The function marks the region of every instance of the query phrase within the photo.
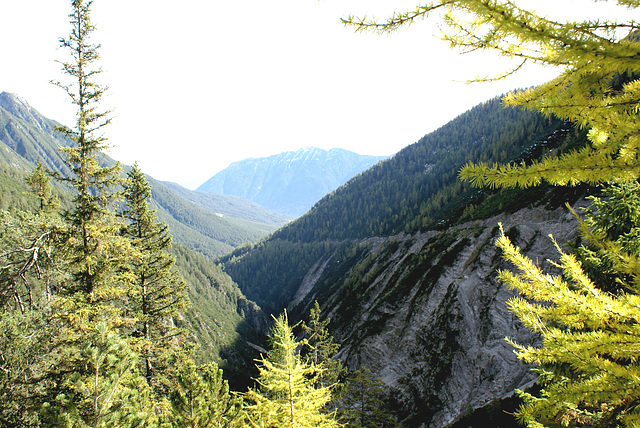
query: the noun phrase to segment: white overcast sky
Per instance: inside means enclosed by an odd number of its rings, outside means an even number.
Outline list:
[[[110,90],[104,105],[114,110],[114,122],[106,132],[112,146],[109,154],[127,165],[137,161],[143,170],[158,179],[172,181],[193,189],[232,162],[306,147],[343,148],[362,154],[391,155],[475,105],[514,88],[539,84],[553,77],[558,71],[532,66],[510,79],[499,83],[467,85],[462,81],[506,67],[488,54],[462,55],[438,39],[438,20],[428,20],[391,35],[357,33],[341,24],[339,19],[351,14],[384,17],[395,9],[411,8],[416,2],[407,0],[180,0],[95,0],[93,8],[94,42],[101,43],[102,78]],[[62,91],[47,82],[63,77],[56,59],[64,59],[64,52],[58,48],[58,38],[67,35],[70,0],[0,0],[0,90],[20,95],[45,116],[71,125],[74,112]],[[593,1],[562,0],[571,15]],[[558,6],[558,2],[538,0],[532,3]]]

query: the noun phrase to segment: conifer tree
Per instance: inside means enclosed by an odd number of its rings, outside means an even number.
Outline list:
[[[362,367],[357,370],[350,373],[339,395],[337,402],[339,419],[341,423],[345,423],[350,428],[371,428],[394,427],[398,425],[388,409],[385,401],[384,384],[380,379],[375,378],[368,369]]]
[[[151,187],[136,163],[128,174],[128,179],[124,187],[126,207],[123,215],[128,222],[123,235],[130,239],[136,255],[132,260],[132,268],[136,283],[129,291],[128,311],[137,319],[135,329],[141,337],[141,342],[138,346],[144,364],[143,371],[149,385],[153,387],[153,379],[168,368],[162,366],[162,361],[167,359],[166,353],[178,348],[180,341],[180,330],[173,326],[172,318],[189,305],[185,282],[172,270],[175,259],[167,251],[171,244],[171,236],[166,224],[158,222],[155,211],[150,209],[148,202],[151,196]]]
[[[49,283],[56,274],[54,267],[58,263],[54,260],[55,244],[63,233],[63,227],[56,210],[58,206],[56,197],[52,193],[49,179],[42,165],[38,164],[37,168],[25,178],[32,189],[33,195],[37,198],[39,207],[36,212],[16,211],[12,214],[8,212],[0,212],[0,295],[0,307],[9,308],[5,306],[11,302],[22,312],[38,307],[38,303],[42,304],[50,294]]]
[[[137,426],[153,420],[153,415],[149,411],[152,406],[147,385],[135,370],[137,364],[138,356],[127,342],[104,320],[92,324],[91,328],[84,331],[71,353],[66,349],[65,356],[75,360],[64,365],[67,371],[62,377],[60,386],[55,390],[56,394],[40,408],[41,420],[45,426],[68,427],[92,427]]]
[[[174,382],[174,387],[169,396],[171,404],[171,420],[174,427],[202,428],[207,427],[218,427],[223,428],[242,427],[241,400],[230,393],[227,381],[222,378],[222,372],[214,362],[198,366],[190,357],[182,358],[178,355],[174,362],[176,362],[175,372],[173,376]]]
[[[0,426],[7,427],[38,426],[40,420],[38,415],[47,392],[47,384],[46,375],[48,371],[50,360],[47,356],[52,350],[51,345],[56,335],[58,325],[51,320],[48,314],[37,309],[30,308],[23,313],[15,310],[7,310],[3,308],[0,312]]]
[[[108,112],[100,110],[100,103],[106,89],[95,81],[101,70],[96,65],[99,47],[90,41],[95,28],[90,19],[91,0],[71,0],[70,29],[69,36],[60,39],[60,45],[70,54],[70,59],[60,63],[70,83],[52,82],[67,93],[76,108],[76,119],[74,128],[61,127],[56,129],[74,143],[63,149],[72,176],[59,179],[70,184],[74,194],[71,209],[63,214],[67,224],[66,237],[58,247],[63,253],[65,261],[63,269],[67,276],[59,285],[53,305],[53,316],[62,326],[53,344],[51,380],[48,400],[42,407],[42,416],[48,425],[63,426],[118,426],[121,419],[127,416],[123,409],[123,398],[138,390],[137,356],[121,333],[123,328],[132,324],[123,314],[123,299],[131,283],[127,257],[133,252],[128,240],[120,236],[121,224],[114,212],[113,205],[117,195],[115,188],[120,182],[120,165],[102,166],[101,157],[106,147],[106,139],[101,132],[109,122]]]
[[[42,163],[38,162],[35,170],[31,174],[26,177],[26,181],[32,189],[33,193],[37,196],[39,203],[39,211],[44,212],[51,212],[59,208],[59,202],[57,197],[53,194],[50,182],[49,176]]]
[[[53,82],[64,89],[76,107],[76,120],[74,128],[60,127],[56,130],[75,143],[70,147],[61,148],[73,176],[59,179],[70,183],[74,192],[73,207],[64,215],[70,227],[66,246],[68,250],[68,267],[73,279],[65,288],[63,295],[69,298],[68,304],[78,309],[80,304],[91,313],[86,315],[93,319],[97,317],[113,315],[111,302],[123,294],[126,277],[120,275],[125,261],[123,255],[128,253],[127,249],[128,241],[118,235],[120,225],[113,211],[113,203],[116,196],[115,186],[121,183],[119,163],[110,167],[101,165],[101,156],[106,148],[106,138],[101,133],[104,127],[110,123],[109,112],[100,111],[100,103],[106,89],[95,81],[101,70],[94,65],[99,57],[99,46],[91,43],[90,38],[95,29],[90,18],[91,1],[73,0],[71,3],[73,10],[70,16],[71,31],[67,38],[60,39],[61,46],[69,52],[72,60],[61,62],[64,71],[69,77],[72,83]]]
[[[502,271],[499,278],[522,295],[509,301],[509,307],[527,327],[542,336],[543,344],[539,347],[515,345],[519,358],[540,365],[541,383],[545,386],[539,398],[525,393],[526,404],[519,412],[521,420],[531,427],[552,426],[636,426],[640,421],[640,389],[638,361],[640,357],[640,297],[637,292],[613,294],[601,290],[585,273],[574,255],[562,252],[558,266],[562,272],[562,276],[549,275],[533,262],[521,254],[503,234],[496,244],[504,251],[506,258],[515,264],[518,272]],[[637,270],[637,257],[632,257]]]
[[[0,426],[37,426],[39,422],[38,414],[42,399],[46,394],[46,374],[50,361],[48,357],[59,326],[51,317],[51,285],[60,281],[59,268],[60,261],[55,246],[65,229],[57,212],[57,198],[52,193],[49,178],[42,165],[38,164],[37,168],[25,178],[38,202],[38,208],[33,212],[20,211],[0,212],[0,318],[0,392]]]
[[[580,262],[585,272],[600,289],[609,293],[632,292],[640,288],[640,280],[634,268],[629,266],[632,257],[640,257],[640,185],[637,181],[632,183],[615,184],[604,187],[600,197],[590,197],[592,205],[583,210],[584,219],[581,223],[581,229],[585,244],[575,248],[575,255]]]
[[[342,371],[342,365],[341,360],[334,357],[339,349],[340,345],[335,342],[328,330],[328,326],[331,320],[330,317],[321,322],[320,317],[321,311],[318,303],[316,300],[310,311],[309,320],[309,324],[302,323],[302,330],[307,336],[304,356],[306,361],[316,366],[322,365],[323,369],[318,378],[318,384],[327,387],[337,384]]]
[[[56,267],[59,261],[55,248],[63,227],[57,217],[42,213],[17,212],[13,214],[6,212],[0,212],[0,244],[2,248],[0,255],[0,309],[5,310],[18,310],[23,313],[28,310],[40,308],[48,305],[50,294],[50,283],[57,274]]]
[[[307,427],[322,428],[339,426],[333,413],[327,413],[323,410],[331,398],[331,391],[329,387],[320,386],[315,388],[316,381],[323,369],[310,362],[305,363],[297,350],[302,344],[295,340],[286,312],[276,319],[270,335],[272,350],[258,361],[259,377],[257,381],[260,389],[250,389],[244,396],[249,402],[246,407],[248,424],[254,427],[303,428]]]

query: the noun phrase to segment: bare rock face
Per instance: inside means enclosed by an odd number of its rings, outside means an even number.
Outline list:
[[[502,223],[506,233],[531,259],[552,268],[546,259],[558,259],[550,234],[560,243],[574,237],[576,225],[570,214],[562,210],[548,211],[541,208],[532,208],[443,231],[361,241],[353,255],[337,260],[337,256],[315,265],[298,292],[290,310],[309,305],[315,299],[324,302],[323,311],[331,317],[334,336],[343,345],[339,355],[350,368],[367,367],[390,387],[393,399],[406,427],[443,427],[455,421],[471,408],[483,407],[494,399],[510,395],[518,388],[524,388],[536,379],[528,366],[517,359],[511,346],[504,339],[508,337],[522,344],[535,343],[537,339],[509,312],[506,303],[515,293],[497,280],[497,269],[510,269],[493,243],[499,234],[498,223]],[[345,272],[340,277],[322,278],[325,272]],[[335,269],[341,263],[351,264],[348,269]]]

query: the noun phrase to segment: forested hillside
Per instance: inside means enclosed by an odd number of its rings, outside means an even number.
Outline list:
[[[247,345],[247,341],[262,343],[269,328],[269,319],[255,303],[247,299],[232,280],[221,268],[208,258],[182,245],[173,244],[172,253],[175,257],[175,267],[189,286],[189,295],[191,306],[184,313],[184,318],[176,321],[178,325],[186,328],[192,336],[193,341],[198,347],[196,355],[199,362],[215,361],[224,369],[226,377],[235,389],[244,389],[249,383],[250,377],[256,374],[253,360],[259,356],[255,349]]]
[[[504,109],[498,97],[474,108],[396,154],[393,158],[378,164],[322,199],[310,212],[274,233],[269,239],[254,246],[244,246],[222,259],[226,270],[250,298],[255,300],[267,311],[277,312],[287,306],[304,276],[318,259],[353,241],[379,236],[384,237],[450,227],[463,221],[488,217],[504,211],[512,212],[544,198],[548,189],[543,187],[525,194],[516,190],[497,193],[488,189],[475,189],[458,179],[458,172],[468,162],[496,161],[505,162],[538,158],[541,154],[564,150],[584,143],[584,134],[562,121],[519,109]],[[580,193],[582,189],[564,190],[545,196],[552,199],[554,194]],[[556,205],[564,202],[563,196],[555,201]]]
[[[281,216],[249,202],[237,201],[239,205],[250,207],[246,214],[257,219],[264,215],[270,224],[230,216],[221,218],[214,213],[173,193],[159,182],[149,177],[154,197],[151,202],[161,220],[168,224],[178,244],[173,246],[172,253],[176,258],[176,267],[188,285],[188,293],[192,304],[176,322],[190,331],[194,343],[200,347],[197,354],[201,362],[215,360],[239,378],[247,378],[246,370],[252,369],[254,356],[244,341],[249,337],[258,342],[267,329],[267,319],[256,304],[246,299],[235,283],[210,259],[194,251],[214,256],[226,253],[232,248],[245,242],[257,240],[274,229],[279,221],[284,221]],[[11,94],[0,93],[0,154],[0,185],[2,189],[0,209],[9,211],[22,210],[30,211],[36,208],[32,191],[26,180],[39,162],[61,175],[70,173],[59,150],[68,143],[53,130],[60,124],[43,117],[23,100]],[[63,208],[71,203],[70,189],[54,181],[53,189]],[[105,158],[105,164],[114,164],[111,159]]]
[[[258,240],[286,222],[287,218],[248,201],[237,198],[231,202],[229,198],[212,196],[204,198],[199,195],[189,195],[190,191],[171,185],[176,191],[171,190],[164,184],[149,177],[153,190],[152,203],[157,210],[161,219],[169,224],[175,240],[210,257],[221,256],[240,244]],[[63,160],[60,149],[71,144],[54,130],[60,124],[41,115],[24,100],[18,96],[3,92],[0,95],[0,158],[6,161],[15,171],[6,173],[12,175],[29,173],[38,161],[52,171],[67,176],[69,171]],[[106,165],[113,165],[115,160],[103,155],[102,160]],[[11,198],[5,198],[4,205],[11,203]],[[53,184],[60,189],[60,183]]]

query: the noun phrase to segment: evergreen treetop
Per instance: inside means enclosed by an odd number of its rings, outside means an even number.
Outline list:
[[[339,426],[333,413],[327,413],[324,408],[331,398],[331,388],[322,386],[314,387],[316,380],[322,371],[322,367],[309,362],[304,362],[299,353],[300,342],[295,340],[286,313],[276,319],[270,335],[272,348],[266,358],[261,358],[258,362],[259,376],[257,380],[260,389],[250,389],[244,396],[251,403],[246,405],[248,422],[252,427],[326,428]]]

